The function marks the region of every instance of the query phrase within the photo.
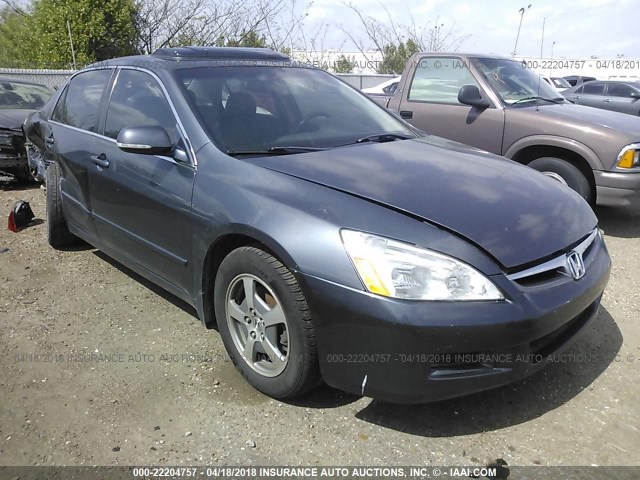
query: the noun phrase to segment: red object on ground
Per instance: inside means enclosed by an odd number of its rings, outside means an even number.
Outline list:
[[[8,229],[13,232],[17,232],[18,231],[15,220],[15,212],[12,210],[9,215],[8,220]]]

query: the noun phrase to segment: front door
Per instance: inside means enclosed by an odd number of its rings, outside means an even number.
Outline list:
[[[91,195],[94,216],[99,237],[104,246],[115,251],[183,291],[191,291],[189,265],[191,254],[190,216],[195,167],[190,163],[177,161],[170,157],[123,152],[118,146],[115,139],[122,128],[158,125],[164,127],[175,145],[183,147],[183,139],[177,127],[177,121],[158,81],[148,73],[133,69],[120,69],[109,102],[104,123],[104,135],[97,139],[92,153],[96,163],[90,173]]]
[[[460,103],[457,98],[460,88],[465,85],[476,85],[482,93],[482,89],[463,60],[453,57],[426,57],[418,60],[413,79],[407,83],[401,94],[400,113],[405,119],[418,128],[426,132],[480,148],[501,155],[504,125],[504,111],[502,107],[493,105],[488,108],[471,107]]]

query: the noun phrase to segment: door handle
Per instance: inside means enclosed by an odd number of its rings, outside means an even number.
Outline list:
[[[412,119],[413,115],[413,113],[412,111],[402,110],[398,113],[400,113],[401,118],[406,119]]]
[[[103,153],[102,153],[98,155],[91,155],[90,158],[92,162],[102,168],[108,168],[110,164],[106,157],[107,156]]]
[[[579,97],[581,96],[577,95],[572,98],[575,100],[577,100],[581,98]]]
[[[610,103],[611,101],[612,100],[608,98],[603,101],[605,103]]]
[[[49,145],[53,145],[55,142],[55,138],[54,140],[53,136],[48,136],[45,141]]]

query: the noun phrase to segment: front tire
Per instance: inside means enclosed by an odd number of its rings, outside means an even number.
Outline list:
[[[79,239],[69,231],[62,209],[62,200],[60,190],[60,169],[58,163],[51,163],[46,170],[46,203],[47,229],[48,241],[51,246],[57,249],[74,246],[79,243]]]
[[[228,353],[238,369],[252,386],[271,397],[282,399],[300,396],[320,383],[314,330],[310,311],[303,293],[291,271],[272,255],[256,247],[240,247],[230,253],[221,263],[216,276],[214,290],[214,305],[219,331]]]
[[[559,158],[549,157],[543,157],[534,160],[528,164],[528,166],[564,184],[572,189],[582,196],[588,203],[593,203],[594,197],[590,183],[583,173],[574,165],[567,161]]]

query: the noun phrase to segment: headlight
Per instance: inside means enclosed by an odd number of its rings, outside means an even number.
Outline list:
[[[453,301],[484,300],[501,300],[505,298],[495,285],[482,274],[467,264],[445,255],[427,249],[417,248],[408,244],[361,232],[343,229],[340,234],[345,247],[362,281],[369,292],[389,297],[414,300],[446,300]]]
[[[623,148],[617,158],[617,168],[622,169],[630,169],[640,167],[640,144],[632,144]]]

